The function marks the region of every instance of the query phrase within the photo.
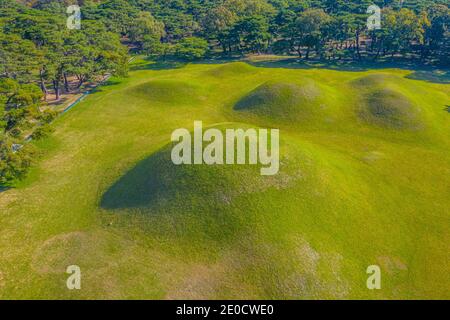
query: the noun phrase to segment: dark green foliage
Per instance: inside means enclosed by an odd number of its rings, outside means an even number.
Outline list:
[[[325,58],[330,60],[353,59],[371,59],[405,57],[442,65],[448,63],[449,38],[448,25],[450,14],[448,0],[351,0],[146,0],[107,0],[103,1],[81,1],[83,21],[94,20],[104,25],[107,30],[121,36],[126,43],[131,42],[134,49],[153,56],[166,56],[174,45],[179,57],[189,60],[200,55],[192,51],[189,55],[182,53],[192,40],[183,40],[198,37],[207,40],[213,52],[219,48],[226,54],[264,53],[295,54],[305,58]],[[63,28],[65,14],[64,9],[70,1],[39,0],[27,2],[36,10],[28,10],[23,7],[0,2],[10,12],[28,11],[25,19],[20,13],[14,25],[27,26],[27,34],[21,33],[22,37],[38,43],[45,43],[54,30]],[[368,16],[367,9],[374,3],[383,9],[381,30],[369,31],[366,25]],[[51,32],[50,26],[42,27],[42,23],[36,24],[36,20],[47,20],[48,25],[59,26]],[[6,26],[6,31],[16,33],[17,29]]]
[[[188,37],[190,38],[185,38],[180,41],[175,47],[175,57],[186,60],[194,60],[199,59],[205,57],[208,50],[208,42],[202,38],[194,37]]]
[[[34,140],[38,140],[46,137],[50,135],[54,130],[50,125],[46,124],[43,125],[36,128],[36,129],[31,136]]]
[[[3,185],[3,186],[7,185],[15,180],[22,178],[27,172],[29,168],[33,161],[33,157],[35,153],[31,145],[23,146],[17,151],[13,151],[13,144],[11,140],[4,137],[0,136],[0,186]]]
[[[0,80],[0,185],[9,183],[24,176],[32,162],[32,147],[24,146],[24,132],[34,126],[37,122],[36,114],[40,114],[39,107],[41,103],[42,93],[39,87],[33,84],[21,84],[14,79],[4,78]]]
[[[31,84],[21,84],[12,79],[5,78],[0,80],[0,110],[2,110],[1,118],[5,131],[10,131],[22,125],[26,120],[27,116],[33,113],[39,107],[42,96],[42,93],[37,85]]]
[[[58,112],[49,109],[41,112],[36,118],[44,124],[48,124],[50,123],[57,117],[58,113]]]

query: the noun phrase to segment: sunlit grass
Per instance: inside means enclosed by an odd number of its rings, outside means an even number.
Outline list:
[[[55,133],[37,146],[42,155],[29,177],[15,188],[0,193],[0,298],[226,298],[449,298],[448,256],[450,239],[450,114],[445,111],[450,95],[449,85],[405,79],[410,72],[396,69],[361,72],[314,69],[259,68],[244,64],[191,64],[171,69],[135,61],[137,69],[124,79],[116,79],[109,85],[102,87],[54,123]],[[192,130],[194,120],[201,120],[207,126],[227,122],[249,126],[279,128],[281,137],[281,166],[279,176],[264,178],[252,167],[214,167],[172,168],[164,152],[173,130],[182,127]],[[396,126],[384,124],[386,113],[375,111],[369,117],[360,114],[368,105],[386,100],[395,104],[403,96],[417,111],[421,126]],[[82,291],[67,291],[65,268],[71,264],[80,265],[82,272]],[[377,263],[382,269],[382,291],[369,291],[366,287],[366,267]],[[307,101],[308,117],[303,118],[302,90],[293,93],[288,90],[312,83],[320,96]],[[260,111],[236,109],[236,105],[246,99],[259,104],[259,97],[270,100]],[[394,123],[411,123],[403,111],[394,114]],[[287,101],[287,112],[278,113]],[[302,97],[298,106],[294,100]]]

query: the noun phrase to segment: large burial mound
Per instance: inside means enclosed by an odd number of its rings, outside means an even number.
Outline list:
[[[287,205],[293,193],[307,202],[313,201],[310,197],[311,190],[323,191],[315,175],[314,162],[294,144],[280,140],[283,156],[280,160],[280,169],[277,175],[263,177],[260,173],[261,164],[253,165],[247,164],[205,165],[176,165],[170,160],[173,144],[169,144],[137,164],[116,181],[103,195],[100,204],[103,209],[113,210],[117,212],[138,214],[142,218],[159,225],[158,230],[163,230],[166,235],[176,232],[170,226],[176,225],[180,226],[189,225],[182,233],[194,237],[205,237],[221,242],[236,238],[236,234],[256,224],[261,224],[263,212],[275,212],[280,206]],[[229,124],[227,129],[234,126]]]
[[[176,143],[170,143],[139,163],[118,180],[104,195],[101,202],[101,206],[107,209],[134,209],[138,208],[142,210],[175,207],[179,205],[184,207],[187,203],[204,208],[222,203],[229,204],[237,197],[245,197],[251,194],[262,192],[271,188],[280,189],[288,187],[291,181],[296,180],[298,169],[296,164],[291,161],[280,159],[282,163],[278,174],[271,176],[262,176],[260,172],[261,164],[253,165],[247,164],[205,165],[174,165],[171,159],[171,151]],[[224,142],[224,160],[226,152],[225,142],[226,135],[222,125],[215,127],[223,132]],[[225,127],[228,129],[233,127],[247,129],[243,125],[230,123]],[[248,164],[248,144],[247,142],[246,157]],[[204,141],[203,149],[209,144]],[[295,158],[299,156],[293,154],[290,158]],[[193,148],[190,153],[194,154]],[[237,152],[235,148],[235,157]]]

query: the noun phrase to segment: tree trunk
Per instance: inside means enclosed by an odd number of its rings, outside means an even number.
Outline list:
[[[48,91],[46,87],[44,78],[43,73],[44,75],[44,70],[42,69],[41,68],[39,72],[40,80],[40,87],[44,95],[44,101],[48,101],[47,100]]]
[[[323,57],[323,52],[321,47],[320,49],[317,45],[315,48],[316,55],[319,56],[320,59],[323,59],[324,55]]]
[[[60,97],[60,91],[59,84],[59,80],[53,80],[53,85],[55,93],[55,100],[58,101],[59,101]]]
[[[421,56],[420,58],[422,62],[425,62],[428,56],[428,52],[429,42],[428,44],[424,43],[421,48]]]
[[[12,95],[8,97],[6,102],[5,103],[5,104],[7,107],[10,103],[12,99],[13,98],[17,95],[16,94],[12,94]]]
[[[374,60],[375,62],[378,58],[381,52],[382,48],[382,43],[380,40],[380,44],[379,44],[377,52],[374,58]]]
[[[67,77],[67,75],[64,71],[63,75],[64,81],[64,85],[65,91],[66,93],[70,93],[70,88],[69,83]]]
[[[361,60],[360,46],[360,42],[359,40],[360,36],[360,32],[361,31],[357,30],[355,36],[356,45],[356,49],[358,60]]]
[[[77,76],[77,77],[79,81],[77,85],[77,89],[79,89],[83,84],[85,80],[85,78],[81,75],[79,76]]]

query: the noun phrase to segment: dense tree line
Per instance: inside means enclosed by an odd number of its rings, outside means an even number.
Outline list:
[[[448,28],[450,16],[448,0],[286,0],[109,0],[98,4],[85,1],[83,14],[86,19],[102,20],[110,31],[117,32],[133,41],[137,42],[138,49],[157,55],[176,55],[182,51],[181,56],[186,57],[186,40],[193,45],[193,58],[198,57],[200,46],[214,53],[218,51],[230,55],[252,53],[297,54],[306,60],[312,56],[325,59],[367,59],[376,60],[388,57],[402,57],[428,63],[449,64],[448,56],[450,39]],[[381,30],[371,30],[367,29],[368,9],[373,3],[381,8]],[[206,46],[199,38],[209,42]],[[143,27],[136,27],[136,23],[140,23]],[[180,41],[185,46],[180,49]]]
[[[159,58],[171,57],[188,60],[198,59],[207,56],[237,56],[250,53],[263,54],[298,55],[300,59],[353,60],[368,60],[373,61],[403,58],[414,62],[449,66],[450,34],[448,28],[450,13],[448,0],[198,0],[17,0],[0,0],[0,184],[19,177],[30,163],[32,150],[22,141],[29,137],[40,138],[48,132],[48,124],[55,115],[41,108],[50,93],[57,101],[62,93],[69,93],[106,74],[127,74],[128,51],[132,50]],[[81,5],[82,27],[78,31],[66,28],[67,7],[73,4]],[[381,29],[371,30],[367,27],[368,7],[374,4],[381,8]]]
[[[126,73],[128,54],[126,47],[122,45],[119,34],[113,32],[101,21],[89,20],[83,21],[83,28],[79,30],[69,30],[66,26],[66,13],[62,6],[56,15],[50,8],[58,9],[62,2],[48,1],[35,2],[36,8],[31,8],[9,0],[0,0],[0,184],[4,184],[22,176],[31,163],[33,149],[31,145],[24,143],[24,140],[38,139],[46,135],[50,129],[48,125],[55,116],[55,112],[42,108],[50,91],[54,95],[54,99],[59,100],[62,92],[68,93],[82,86],[86,81],[93,80],[108,73],[122,74]],[[76,85],[69,81],[69,79],[76,79]]]
[[[376,61],[380,59],[401,57],[427,63],[449,65],[448,57],[450,38],[448,27],[450,12],[448,0],[130,0],[78,1],[34,0],[27,2],[35,9],[63,15],[68,4],[79,3],[82,7],[83,19],[102,22],[108,31],[118,34],[138,51],[159,56],[171,55],[184,58],[195,58],[208,52],[215,54],[238,55],[250,53],[296,54],[305,59],[312,57],[332,60],[351,59],[367,59]],[[374,4],[381,8],[381,27],[378,31],[367,29],[368,7]],[[193,54],[188,54],[189,43]]]

